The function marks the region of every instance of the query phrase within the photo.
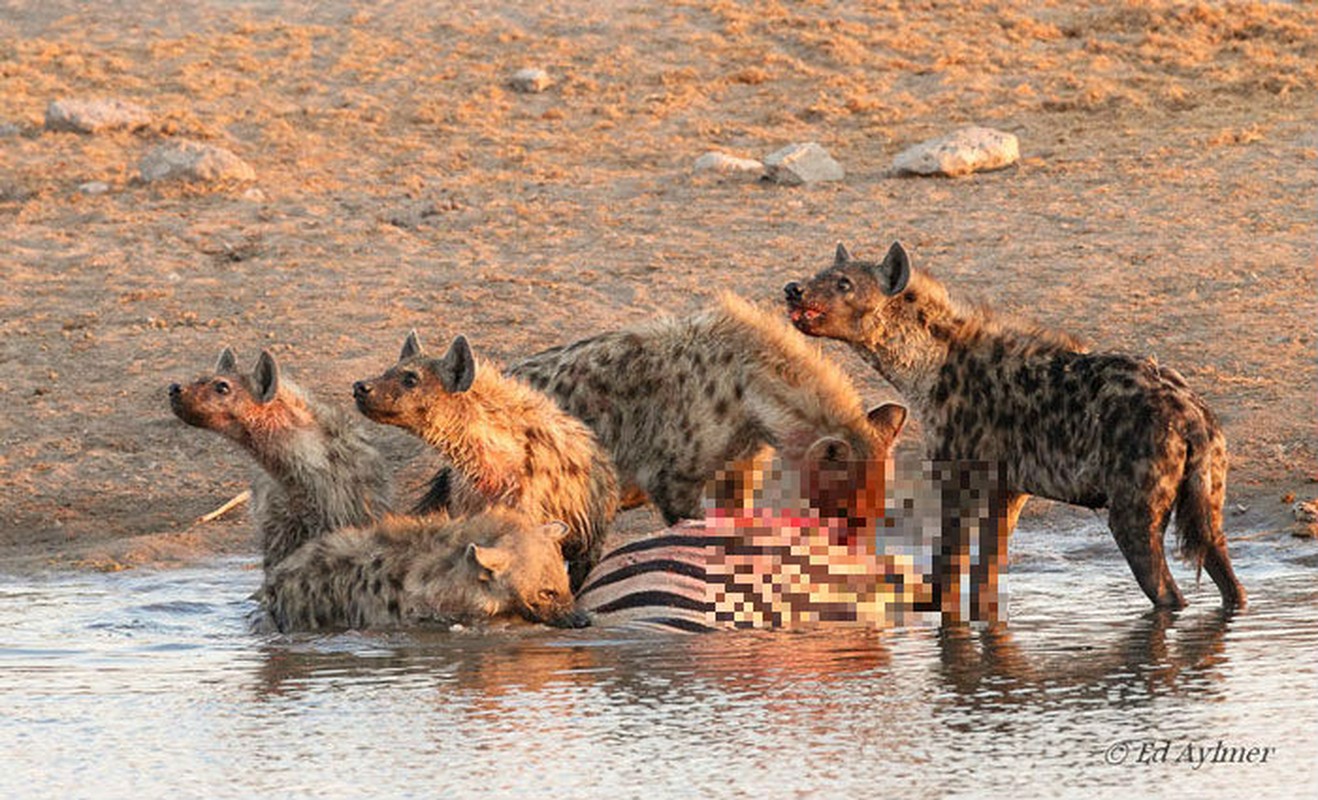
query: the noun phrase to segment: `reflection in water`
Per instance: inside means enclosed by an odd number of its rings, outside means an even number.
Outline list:
[[[224,564],[206,570],[0,581],[0,700],[8,714],[0,729],[8,769],[0,771],[0,796],[110,796],[165,796],[185,785],[212,798],[281,795],[375,795],[628,797],[643,785],[647,797],[762,795],[866,796],[899,789],[921,795],[1039,793],[1225,795],[1282,794],[1316,776],[1318,707],[1311,690],[1318,683],[1315,568],[1278,559],[1242,557],[1256,601],[1235,617],[1200,602],[1179,613],[1146,611],[1124,582],[1101,580],[1115,565],[1030,543],[1033,553],[1057,553],[1016,567],[1009,627],[678,634],[597,629],[569,631],[521,628],[262,637],[249,634],[243,621],[258,574]],[[1195,771],[1107,763],[1104,750],[1114,742],[1154,740],[1211,744],[1217,740],[1277,747],[1276,762],[1261,770],[1222,765]]]

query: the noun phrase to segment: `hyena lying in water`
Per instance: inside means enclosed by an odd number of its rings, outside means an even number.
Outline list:
[[[507,509],[493,510],[453,521],[439,514],[428,518],[393,518],[372,527],[337,530],[305,545],[274,568],[260,593],[265,612],[280,631],[346,628],[360,629],[521,619],[564,627],[580,627],[588,621],[575,609],[560,545],[568,529],[561,523],[537,524],[523,514]]]
[[[721,469],[770,445],[780,450],[789,464],[799,464],[805,450],[821,436],[838,437],[861,461],[881,463],[906,415],[901,406],[886,406],[867,415],[852,384],[836,365],[824,358],[784,322],[727,293],[714,309],[685,318],[655,320],[631,329],[599,335],[545,351],[513,364],[508,371],[551,395],[559,405],[588,424],[611,455],[626,489],[645,491],[671,525],[681,519],[702,517],[701,497],[706,483]]]
[[[578,596],[578,606],[603,625],[628,624],[696,632],[728,628],[793,628],[831,626],[886,627],[905,623],[917,608],[930,602],[931,592],[910,555],[881,553],[876,547],[875,527],[867,522],[857,527],[852,511],[873,488],[842,440],[824,438],[809,448],[798,469],[788,469],[780,456],[731,466],[712,483],[714,495],[704,520],[685,521],[659,533],[626,544],[605,554]],[[730,487],[732,496],[719,496]]]
[[[614,468],[588,428],[556,407],[552,401],[515,379],[502,376],[495,368],[479,367],[464,336],[457,337],[443,358],[426,357],[414,332],[406,338],[397,364],[379,377],[354,384],[354,395],[359,410],[372,420],[405,428],[438,449],[454,467],[436,477],[435,505],[445,505],[453,516],[476,513],[493,506],[516,508],[542,522],[562,519],[571,530],[563,545],[575,590],[598,558],[609,523],[617,511],[618,491]]]
[[[190,425],[214,431],[244,447],[261,468],[252,478],[252,512],[261,538],[264,568],[268,571],[303,544],[333,529],[370,524],[389,512],[392,496],[391,472],[383,455],[365,434],[363,426],[353,414],[319,403],[280,374],[275,358],[263,351],[252,374],[239,373],[232,350],[223,350],[213,372],[185,385],[174,383],[169,388],[170,405],[175,415]]]
[[[984,462],[1002,469],[1001,490],[994,499],[1001,512],[997,535],[984,537],[980,565],[972,576],[972,598],[981,607],[979,588],[992,583],[1006,558],[1006,539],[1028,494],[1087,507],[1109,509],[1109,526],[1143,591],[1159,607],[1183,608],[1185,602],[1167,567],[1162,536],[1175,509],[1181,555],[1210,574],[1227,607],[1244,607],[1246,596],[1233,572],[1221,526],[1227,464],[1225,441],[1216,418],[1176,371],[1122,354],[1091,354],[1068,336],[994,318],[984,309],[968,309],[952,301],[942,283],[913,268],[899,243],[879,262],[856,260],[839,244],[834,264],[804,284],[790,283],[784,288],[790,317],[803,333],[846,341],[906,398],[924,427],[927,455],[937,463]],[[945,542],[935,564],[944,602],[955,602],[951,560],[964,561],[965,541]],[[976,616],[989,616],[989,610],[978,606]]]

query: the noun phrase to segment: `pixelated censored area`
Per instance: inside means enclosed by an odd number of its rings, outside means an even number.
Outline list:
[[[918,561],[934,592],[936,607],[946,618],[1006,621],[1007,607],[1004,580],[1007,561],[1007,539],[1020,505],[1005,488],[1005,465],[997,462],[950,460],[925,460],[896,464],[887,479],[888,513],[879,525],[878,541],[883,549],[904,545],[908,552],[919,552]]]
[[[931,593],[911,558],[877,553],[871,536],[855,536],[844,523],[794,516],[771,510],[759,510],[753,513],[705,520],[708,529],[720,542],[707,552],[707,591],[709,623],[712,627],[757,628],[805,627],[834,624],[882,627],[903,624],[918,605],[928,603]]]

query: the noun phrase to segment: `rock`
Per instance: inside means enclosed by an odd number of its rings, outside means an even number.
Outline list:
[[[1019,160],[1019,147],[1016,135],[981,127],[967,127],[945,136],[914,145],[897,155],[893,163],[894,169],[901,174],[959,176],[1006,167]]]
[[[45,127],[51,131],[65,131],[90,134],[119,129],[134,129],[147,125],[151,120],[150,112],[140,106],[117,99],[53,100],[46,110]]]
[[[0,138],[9,138],[19,136],[23,130],[16,124],[12,123],[0,123]]]
[[[514,90],[524,93],[539,93],[548,88],[552,82],[547,72],[542,69],[534,68],[525,68],[518,71],[510,78],[509,83]]]
[[[102,181],[91,181],[79,185],[77,188],[80,193],[91,196],[106,194],[110,191],[110,185]]]
[[[146,182],[173,180],[182,180],[196,182],[246,182],[256,179],[252,168],[231,152],[222,148],[195,142],[182,141],[157,147],[144,157],[140,165],[141,179]]]
[[[1292,507],[1292,511],[1296,521],[1303,523],[1318,523],[1318,500],[1304,502],[1295,502]]]
[[[721,176],[734,177],[744,177],[750,179],[757,179],[765,175],[765,167],[759,160],[740,158],[716,151],[710,151],[698,158],[692,167],[695,173],[715,173]]]
[[[766,158],[764,162],[768,177],[777,184],[793,186],[818,182],[843,180],[845,174],[843,168],[818,143],[810,142],[789,145],[775,152]]]

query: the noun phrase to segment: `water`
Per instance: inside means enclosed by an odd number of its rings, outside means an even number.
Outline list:
[[[177,571],[0,578],[0,797],[646,797],[877,797],[903,789],[917,796],[1312,796],[1318,758],[1318,547],[1282,536],[1237,542],[1232,550],[1252,603],[1248,612],[1227,619],[1209,582],[1197,590],[1184,570],[1176,574],[1192,605],[1177,616],[1151,613],[1105,529],[1085,525],[1062,533],[1023,529],[1014,536],[1008,631],[942,634],[932,629],[684,636],[597,629],[566,631],[528,629],[271,637],[248,634],[245,619],[260,572],[239,561]],[[1191,763],[1185,748],[1260,747],[1253,763]]]

